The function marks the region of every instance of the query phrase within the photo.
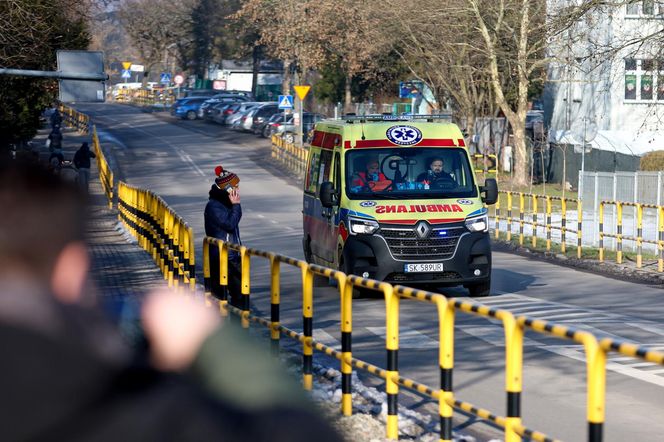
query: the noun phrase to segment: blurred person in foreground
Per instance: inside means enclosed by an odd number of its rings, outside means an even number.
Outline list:
[[[149,296],[143,305],[142,318],[149,351],[144,354],[127,346],[117,331],[95,307],[93,297],[84,289],[90,262],[84,238],[86,210],[78,190],[41,167],[0,161],[0,206],[6,209],[0,220],[0,346],[4,353],[0,371],[0,425],[3,441],[36,440],[97,441],[240,441],[339,441],[337,434],[312,411],[302,391],[291,384],[270,365],[269,357],[236,332],[219,327],[219,318],[213,311],[172,294],[156,293]]]

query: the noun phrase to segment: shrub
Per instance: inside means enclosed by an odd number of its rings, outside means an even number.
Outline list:
[[[640,171],[664,171],[664,151],[654,151],[646,154],[641,157],[640,164]]]

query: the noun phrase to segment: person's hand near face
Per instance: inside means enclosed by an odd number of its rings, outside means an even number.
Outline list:
[[[240,204],[240,200],[239,187],[233,187],[235,188],[231,188],[228,192],[229,194],[229,198],[232,204]]]

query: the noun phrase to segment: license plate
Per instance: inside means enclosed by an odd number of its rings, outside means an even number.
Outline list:
[[[443,263],[419,263],[415,264],[404,264],[404,271],[407,273],[412,273],[435,272],[443,272]]]

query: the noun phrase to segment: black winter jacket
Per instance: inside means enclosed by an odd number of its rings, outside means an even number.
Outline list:
[[[217,238],[230,243],[241,244],[239,228],[239,223],[242,216],[241,204],[232,204],[226,191],[219,188],[213,184],[209,193],[210,198],[205,208],[204,214],[205,232],[207,236]],[[229,259],[236,262],[239,261],[239,253],[233,250],[229,250]],[[213,247],[210,252],[216,255],[218,249]]]

